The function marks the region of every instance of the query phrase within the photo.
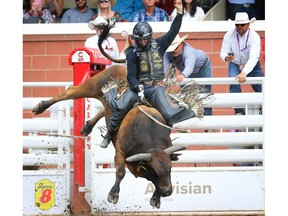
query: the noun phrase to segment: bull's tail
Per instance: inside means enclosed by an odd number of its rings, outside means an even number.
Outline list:
[[[116,59],[111,56],[107,53],[106,53],[102,47],[102,44],[104,40],[110,36],[110,29],[114,27],[115,25],[115,21],[113,21],[107,20],[108,24],[109,25],[105,25],[101,26],[101,29],[103,29],[103,31],[101,35],[99,36],[98,45],[99,48],[101,52],[105,57],[114,62],[119,63],[125,63],[126,61],[126,59]]]

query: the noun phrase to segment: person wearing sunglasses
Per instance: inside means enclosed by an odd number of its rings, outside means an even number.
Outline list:
[[[75,0],[76,7],[68,9],[63,15],[61,19],[61,23],[87,23],[92,20],[96,18],[96,13],[88,7],[87,2],[87,0]]]
[[[235,29],[228,31],[224,36],[222,43],[220,54],[220,58],[224,61],[228,63],[228,77],[235,77],[238,82],[242,83],[246,82],[246,77],[264,77],[260,62],[261,40],[259,35],[257,32],[250,28],[250,24],[254,23],[256,19],[252,18],[250,21],[247,12],[237,12],[235,18]],[[230,93],[241,93],[241,85],[230,85]],[[252,87],[255,92],[262,92],[262,84],[252,84]],[[245,115],[245,111],[244,108],[238,108],[234,108],[236,115]]]
[[[117,22],[122,21],[121,17],[119,13],[112,10],[111,7],[113,7],[115,3],[115,0],[94,0],[94,5],[97,7],[98,11],[97,16],[102,16],[110,20],[117,21]]]

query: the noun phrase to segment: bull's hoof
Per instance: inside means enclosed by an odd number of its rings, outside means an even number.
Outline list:
[[[91,126],[88,122],[88,120],[85,125],[84,125],[80,131],[81,135],[85,136],[89,135],[92,131],[93,128]]]
[[[110,203],[117,204],[119,198],[119,194],[118,193],[114,194],[110,194],[110,192],[107,199]]]
[[[156,199],[152,197],[150,200],[150,205],[157,208],[158,210],[160,208],[161,202],[159,199]]]
[[[49,108],[50,105],[49,102],[45,101],[42,101],[36,105],[32,110],[33,113],[37,115],[37,114],[41,114],[42,113],[48,108]]]

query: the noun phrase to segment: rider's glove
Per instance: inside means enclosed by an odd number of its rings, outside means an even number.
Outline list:
[[[144,86],[142,85],[138,85],[137,89],[138,93],[138,98],[141,102],[144,98]]]

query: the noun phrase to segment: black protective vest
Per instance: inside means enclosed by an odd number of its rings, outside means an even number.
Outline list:
[[[163,69],[163,59],[158,50],[158,45],[156,41],[155,40],[151,40],[151,45],[149,49],[142,51],[137,50],[138,54],[138,60],[139,58],[138,67],[138,72],[137,74],[139,82],[144,82],[152,80],[162,80],[166,77],[165,76]]]

